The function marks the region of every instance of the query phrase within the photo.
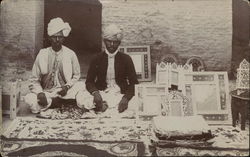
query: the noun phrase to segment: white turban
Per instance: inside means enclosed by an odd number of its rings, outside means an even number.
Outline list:
[[[59,17],[57,18],[51,19],[48,25],[47,31],[49,36],[51,36],[61,31],[63,32],[64,37],[67,37],[69,34],[71,30],[71,28],[69,24],[70,23],[65,22],[60,18]]]
[[[108,26],[104,29],[103,34],[103,38],[105,39],[117,41],[121,41],[123,37],[122,29],[121,29],[115,25],[113,24],[112,24]]]

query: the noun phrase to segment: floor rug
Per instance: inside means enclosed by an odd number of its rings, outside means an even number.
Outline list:
[[[138,130],[135,124],[135,119],[87,119],[89,120],[83,119],[75,120],[69,119],[61,120],[41,119],[32,117],[24,117],[26,118],[17,117],[12,123],[8,129],[3,134],[6,138],[11,139],[20,139],[24,140],[29,139],[51,139],[62,140],[71,141],[69,140],[78,141],[115,141],[113,142],[120,141],[138,141],[140,137]]]
[[[84,119],[74,120],[70,119],[60,120],[42,119],[31,117],[17,117],[12,123],[8,129],[4,133],[2,137],[2,155],[7,156],[80,156],[143,156],[145,153],[144,143],[140,139],[146,132],[135,126],[135,119]]]
[[[35,156],[39,157],[50,156],[68,156],[75,157],[79,156],[84,157],[92,157],[103,156],[107,157],[118,156],[143,156],[145,148],[142,142],[85,142],[68,142],[36,141],[26,141],[20,140],[18,141],[4,140],[2,144],[2,156],[11,156],[9,157],[18,156]]]
[[[4,133],[2,137],[2,148],[4,155],[11,156],[40,156],[51,156],[46,154],[53,154],[52,156],[100,156],[99,154],[105,154],[103,156],[142,156],[142,154],[149,156],[189,156],[187,155],[196,156],[227,156],[231,155],[236,156],[245,156],[249,154],[249,128],[245,131],[228,126],[217,126],[211,127],[212,133],[215,137],[209,141],[210,145],[193,145],[191,144],[185,145],[186,141],[182,142],[178,141],[174,141],[174,143],[163,141],[158,141],[153,138],[152,129],[148,123],[137,125],[135,119],[110,119],[106,118],[86,119],[73,120],[71,119],[59,120],[43,119],[27,117],[24,118],[18,117],[12,123],[8,129]]]
[[[240,129],[229,126],[210,126],[214,138],[206,141],[196,140],[182,140],[166,141],[160,140],[155,137],[151,129],[151,135],[150,137],[152,142],[151,151],[153,156],[249,156],[249,130],[241,131]]]
[[[158,139],[155,135],[151,129],[151,135],[150,137],[153,144],[158,146],[167,147],[179,146],[191,148],[195,148],[204,149],[202,148],[209,149],[224,149],[231,150],[235,149],[244,150],[248,150],[249,148],[249,129],[244,131],[241,131],[240,129],[232,127],[233,126],[218,126],[214,127],[210,126],[211,130],[212,133],[214,137],[211,139],[205,141],[201,140],[169,140],[167,141]]]
[[[249,151],[245,150],[222,150],[204,149],[195,149],[179,147],[169,148],[164,148],[156,147],[155,152],[154,150],[153,156],[249,156]]]

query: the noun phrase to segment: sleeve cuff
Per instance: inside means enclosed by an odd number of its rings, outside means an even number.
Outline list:
[[[91,91],[91,95],[95,95],[93,94],[98,93],[100,92],[97,90],[92,92]]]

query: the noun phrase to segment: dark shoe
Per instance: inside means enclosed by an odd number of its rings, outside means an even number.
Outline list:
[[[42,92],[37,95],[38,104],[43,108],[47,107],[48,105],[47,99],[45,93],[42,93]]]
[[[108,106],[106,101],[103,101],[102,106],[97,107],[93,109],[95,112],[105,112],[107,110]]]

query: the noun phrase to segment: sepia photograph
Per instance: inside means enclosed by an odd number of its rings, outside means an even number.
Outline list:
[[[250,69],[250,0],[0,0],[0,131],[1,135],[0,152],[2,157],[79,157],[147,156],[249,156],[250,84],[249,75]]]

